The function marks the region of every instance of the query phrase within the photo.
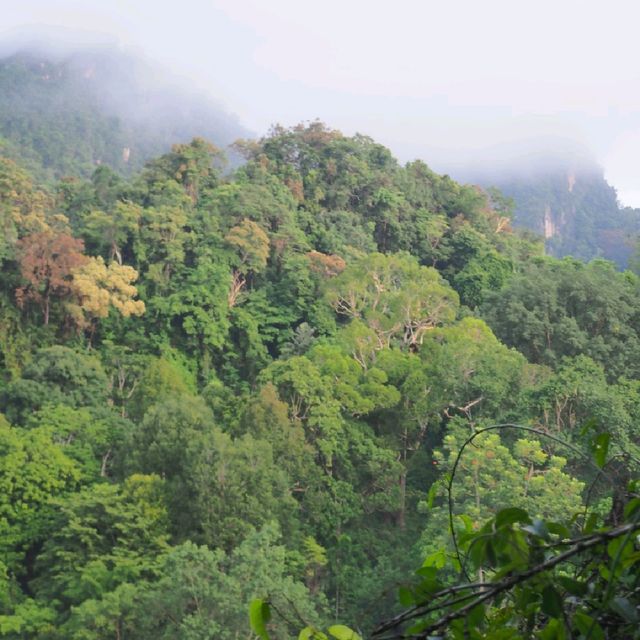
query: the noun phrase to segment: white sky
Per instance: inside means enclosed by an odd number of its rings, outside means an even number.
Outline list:
[[[244,125],[262,134],[275,122],[290,125],[317,117],[349,134],[359,130],[390,146],[402,160],[421,157],[438,170],[452,170],[469,162],[491,163],[500,145],[525,149],[528,138],[567,139],[585,144],[604,166],[607,177],[618,189],[621,202],[640,207],[640,47],[638,43],[640,4],[637,0],[370,0],[172,0],[21,0],[0,0],[0,40],[18,26],[38,24],[96,31],[112,35],[174,71],[191,78],[239,116]]]

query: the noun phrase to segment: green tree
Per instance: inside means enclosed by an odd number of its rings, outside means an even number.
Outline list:
[[[377,335],[380,348],[396,343],[406,348],[415,348],[422,343],[425,333],[436,327],[454,320],[458,304],[457,294],[449,288],[435,269],[420,266],[410,255],[385,256],[381,254],[371,254],[348,267],[337,277],[329,282],[327,288],[328,300],[337,313],[351,319],[362,319]]]
[[[37,560],[37,577],[32,580],[36,598],[55,605],[60,612],[63,632],[65,625],[73,629],[75,612],[73,608],[93,600],[103,600],[123,585],[156,576],[160,557],[167,548],[167,520],[163,497],[162,481],[156,476],[133,475],[121,485],[96,484],[57,502],[49,535]],[[120,611],[114,611],[110,628],[120,632]]]
[[[129,412],[133,420],[138,421],[142,419],[148,408],[160,401],[182,396],[191,395],[194,390],[188,376],[175,360],[166,358],[148,358],[145,363],[144,369],[131,394],[130,408]]]
[[[316,609],[322,609],[322,601],[315,601],[304,585],[288,574],[286,549],[278,544],[279,534],[275,525],[267,525],[253,532],[230,554],[188,542],[175,548],[165,557],[161,577],[149,585],[142,598],[139,609],[139,621],[135,628],[135,635],[142,640],[154,638],[167,639],[177,637],[196,640],[219,638],[223,640],[232,640],[247,633],[247,608],[250,601],[266,590],[272,602],[291,620],[305,619],[317,624],[321,618]],[[290,638],[294,629],[282,620],[269,627],[273,638]]]
[[[119,265],[123,264],[122,252],[125,247],[137,233],[139,222],[143,214],[142,208],[136,204],[128,202],[117,202],[110,212],[99,210],[92,210],[83,220],[83,234],[92,245],[97,247],[101,250],[107,249],[109,262],[116,260]]]
[[[10,426],[0,414],[0,450],[2,457],[0,468],[0,553],[5,571],[9,570],[12,575],[20,575],[23,556],[31,548],[41,543],[48,530],[48,518],[51,512],[53,500],[76,489],[81,479],[80,468],[65,452],[62,446],[55,442],[50,431],[45,428],[24,430]]]
[[[640,347],[637,322],[638,281],[635,275],[617,273],[611,263],[595,261],[587,265],[570,258],[559,260],[547,258],[533,262],[501,291],[489,296],[483,308],[483,315],[498,337],[508,345],[517,348],[532,362],[556,366],[563,356],[587,355],[606,367],[609,379],[614,380],[621,375],[637,377],[636,362]]]
[[[171,152],[147,164],[146,177],[149,182],[156,182],[168,178],[176,181],[183,189],[193,203],[197,203],[203,190],[216,186],[218,179],[218,168],[223,160],[223,153],[213,145],[202,138],[197,137],[187,144],[177,144],[173,145]]]
[[[489,431],[476,438],[473,447],[467,449],[459,464],[455,479],[453,494],[455,512],[463,526],[477,531],[485,521],[500,510],[516,504],[534,517],[560,521],[578,513],[582,507],[582,491],[585,484],[565,473],[566,458],[545,453],[538,440],[523,437],[517,440],[511,448],[504,444],[498,432]],[[425,556],[449,546],[447,505],[443,503],[427,510],[427,525],[420,541]],[[456,419],[449,424],[443,443],[443,448],[437,455],[441,470],[451,472],[456,457],[465,439],[473,433],[463,419]]]
[[[108,379],[97,358],[85,355],[65,346],[58,345],[37,350],[32,360],[24,369],[22,378],[10,383],[1,397],[3,410],[11,421],[16,424],[24,424],[30,412],[40,408],[47,404],[66,404],[73,407],[90,406],[98,406],[106,401],[108,390]]]
[[[248,274],[262,272],[266,266],[269,253],[269,239],[266,233],[255,223],[245,218],[240,224],[231,228],[224,240],[234,250],[237,260],[233,272],[232,283],[228,298],[229,307],[233,307],[236,303],[240,294],[246,283]]]

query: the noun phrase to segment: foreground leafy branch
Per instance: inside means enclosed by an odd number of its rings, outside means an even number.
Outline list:
[[[478,429],[459,448],[447,482],[449,518],[454,549],[449,566],[431,556],[417,572],[420,580],[410,587],[401,587],[400,599],[406,608],[403,612],[377,625],[370,637],[383,640],[452,638],[458,640],[494,638],[511,639],[538,638],[542,640],[605,640],[611,638],[639,638],[640,586],[638,536],[640,529],[640,502],[635,481],[626,486],[626,501],[622,513],[623,522],[598,525],[595,513],[587,517],[587,512],[565,524],[532,517],[521,507],[504,508],[477,531],[466,521],[466,530],[456,532],[452,489],[463,453],[484,432],[503,429],[519,429],[550,438],[572,449],[597,469],[596,481],[603,477],[613,483],[606,469],[610,441],[609,434],[597,434],[591,438],[589,455],[555,437],[530,427],[505,424]],[[328,635],[307,626],[299,635],[299,640],[357,639],[360,635],[341,625],[329,628]],[[271,614],[267,604],[254,604],[252,610],[266,615],[251,624],[262,640],[269,639],[266,624]],[[470,572],[477,574],[478,580],[470,580]],[[465,579],[455,585],[456,574]]]
[[[443,629],[456,620],[465,618],[478,606],[495,599],[502,593],[513,589],[518,585],[525,582],[566,562],[580,554],[609,542],[631,534],[640,529],[640,522],[634,522],[612,529],[596,533],[577,541],[565,551],[523,571],[492,583],[476,583],[444,589],[431,595],[430,603],[417,605],[389,621],[377,626],[372,637],[381,637],[387,632],[410,620],[460,605],[467,600],[471,601],[447,613],[417,633],[413,633],[389,636],[395,638],[413,637],[418,638],[429,638],[433,632]],[[472,593],[463,597],[431,604],[440,598],[464,590],[471,590]]]

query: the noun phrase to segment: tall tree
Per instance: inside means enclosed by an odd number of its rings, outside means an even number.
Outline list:
[[[27,283],[16,290],[16,299],[21,307],[28,301],[34,301],[42,310],[44,324],[49,325],[52,300],[63,300],[71,295],[72,291],[71,283],[73,271],[87,262],[87,257],[83,254],[84,242],[67,234],[45,231],[28,235],[17,242],[21,275]]]
[[[246,283],[249,274],[262,272],[266,266],[269,253],[269,238],[259,225],[248,219],[244,219],[240,224],[232,227],[224,239],[235,252],[235,262],[231,287],[228,298],[229,307],[233,307],[237,302],[238,298]]]
[[[122,252],[125,245],[137,233],[139,221],[142,215],[142,207],[134,203],[128,202],[117,202],[111,211],[106,212],[101,210],[92,210],[83,220],[83,235],[94,245],[101,249],[107,248],[109,262],[116,260],[121,266],[123,262]]]
[[[139,275],[132,267],[113,262],[107,266],[101,256],[94,258],[90,258],[82,265],[73,271],[71,286],[75,299],[65,306],[79,329],[90,327],[92,336],[96,320],[107,317],[111,308],[115,308],[122,317],[138,316],[142,315],[146,309],[143,301],[134,299],[137,294],[137,289],[133,284]]]
[[[388,256],[380,254],[371,254],[349,266],[338,276],[327,284],[327,293],[329,301],[338,314],[351,319],[361,319],[376,332],[380,349],[396,342],[405,348],[416,349],[422,342],[426,332],[454,320],[458,304],[458,296],[443,280],[439,273],[433,268],[421,267],[414,258],[405,253]]]

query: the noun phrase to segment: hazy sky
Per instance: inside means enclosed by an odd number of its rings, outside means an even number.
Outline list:
[[[199,83],[258,134],[276,122],[288,125],[317,117],[349,134],[359,130],[390,146],[402,160],[421,157],[438,170],[453,171],[471,162],[486,164],[524,151],[534,138],[537,145],[564,145],[566,140],[581,144],[604,165],[607,177],[618,189],[622,203],[640,206],[640,62],[638,39],[640,4],[637,0],[366,0],[172,0],[25,0],[18,3],[0,0],[0,39],[22,25],[51,25],[102,32]]]

